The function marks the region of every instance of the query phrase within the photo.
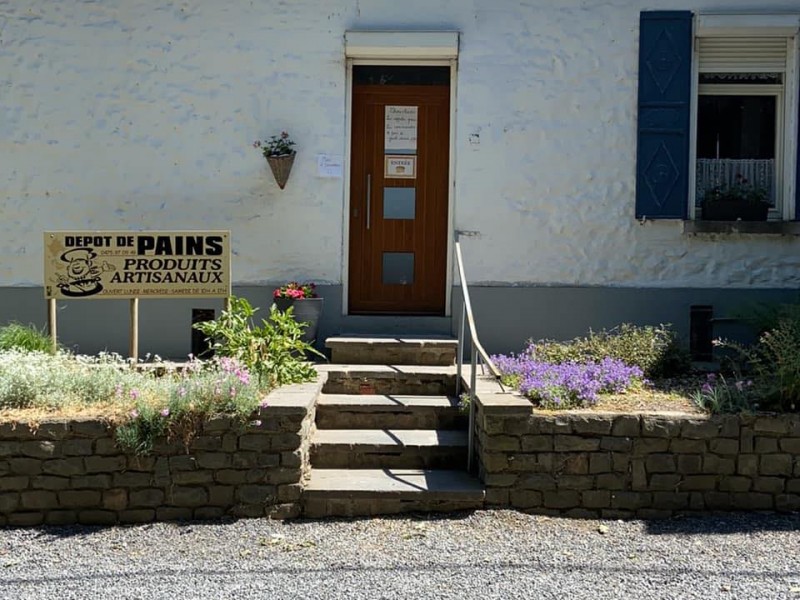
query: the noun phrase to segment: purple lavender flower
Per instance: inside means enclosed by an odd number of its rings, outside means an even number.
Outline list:
[[[598,363],[592,361],[585,363],[567,362],[560,364],[554,364],[538,361],[529,354],[513,355],[508,356],[500,355],[492,357],[495,363],[503,374],[519,378],[518,388],[522,393],[544,405],[557,406],[571,406],[596,403],[599,394],[624,391],[644,375],[639,367],[627,365],[621,361],[607,357]]]

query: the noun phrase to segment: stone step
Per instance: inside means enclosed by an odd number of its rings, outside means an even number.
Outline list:
[[[414,512],[433,512],[482,509],[486,492],[480,482],[463,471],[451,470],[383,469],[312,469],[310,478],[304,490],[302,499],[304,514],[308,518],[366,516]]]
[[[426,337],[377,337],[355,336],[328,337],[325,345],[331,352],[332,363],[345,364],[391,364],[447,366],[455,364],[458,341],[450,338]]]
[[[318,429],[457,429],[466,427],[469,417],[458,408],[458,399],[452,396],[376,395],[319,394],[316,406],[316,425]]]
[[[359,469],[382,468],[466,468],[467,432],[451,430],[414,430],[348,429],[318,429],[311,438],[310,459],[313,468],[340,468]]]
[[[424,395],[451,396],[455,395],[456,367],[434,366],[400,365],[345,365],[331,364],[319,366],[318,370],[327,373],[327,380],[322,389],[323,393],[330,394],[381,395]]]

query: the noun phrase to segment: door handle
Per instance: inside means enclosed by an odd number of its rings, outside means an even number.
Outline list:
[[[367,174],[366,195],[366,229],[369,230],[370,228],[371,214],[371,174]]]

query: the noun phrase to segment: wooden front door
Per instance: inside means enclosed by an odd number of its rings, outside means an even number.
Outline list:
[[[375,313],[433,315],[444,315],[448,237],[448,191],[450,120],[449,67],[356,67],[354,69],[351,152],[349,267],[349,312],[354,315]]]

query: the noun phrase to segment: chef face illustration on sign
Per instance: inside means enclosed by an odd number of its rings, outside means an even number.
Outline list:
[[[93,249],[84,247],[71,249],[61,254],[60,259],[67,263],[66,274],[62,273],[57,274],[59,288],[64,296],[75,297],[82,297],[94,295],[103,290],[100,276],[101,272],[114,270],[113,266],[105,262],[100,266],[94,265],[94,260],[97,256]]]

